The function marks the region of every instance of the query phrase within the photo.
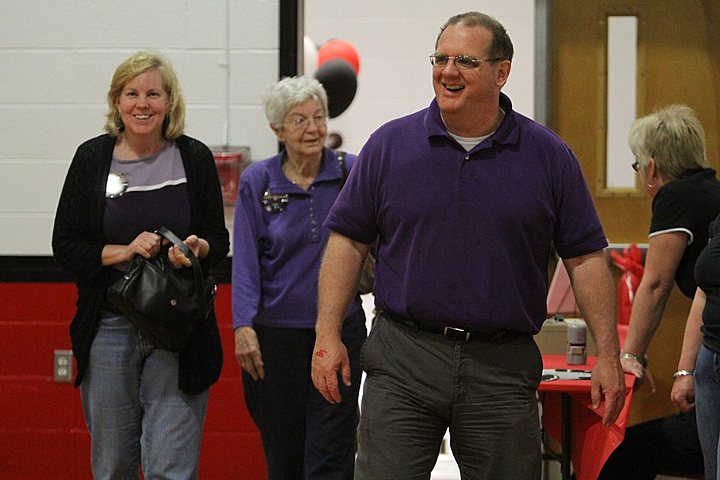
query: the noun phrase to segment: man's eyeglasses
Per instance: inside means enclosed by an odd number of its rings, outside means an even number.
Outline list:
[[[503,59],[498,57],[494,58],[482,59],[467,55],[459,55],[453,56],[440,53],[436,53],[429,56],[431,64],[436,68],[442,68],[446,66],[451,59],[454,61],[456,67],[462,70],[479,68],[484,62],[495,62]]]
[[[638,161],[636,161],[630,166],[632,167],[634,171],[638,172],[640,167],[640,165]]]
[[[323,115],[317,115],[310,117],[298,116],[294,117],[287,122],[292,129],[298,131],[305,131],[309,126],[311,119],[317,127],[321,128],[325,126],[327,122],[327,117]]]

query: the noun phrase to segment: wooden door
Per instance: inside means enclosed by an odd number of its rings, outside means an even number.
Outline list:
[[[637,94],[636,107],[638,116],[646,115],[655,109],[673,103],[685,103],[696,111],[706,131],[708,156],[715,169],[719,166],[720,107],[720,3],[716,0],[606,0],[551,0],[549,11],[550,96],[548,100],[549,126],[563,137],[579,158],[610,243],[646,243],[651,211],[651,201],[640,188],[620,190],[607,189],[605,184],[607,17],[618,15],[633,15],[638,17]],[[669,399],[672,382],[671,374],[676,370],[685,322],[690,302],[675,289],[668,303],[664,319],[648,353],[657,391],[654,395],[647,384],[635,394],[631,413],[631,424],[676,412]]]

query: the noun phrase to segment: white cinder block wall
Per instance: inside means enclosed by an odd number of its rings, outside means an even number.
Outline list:
[[[451,15],[473,10],[487,13],[499,19],[506,27],[515,47],[515,54],[510,79],[504,90],[512,98],[514,109],[533,118],[535,78],[533,74],[535,57],[535,0],[361,0],[305,0],[305,34],[318,45],[332,38],[340,38],[352,44],[361,58],[357,92],[353,102],[346,111],[330,122],[330,130],[341,133],[344,138],[343,150],[358,152],[370,134],[379,126],[390,119],[411,113],[427,106],[433,97],[431,78],[432,72],[428,56],[433,53],[435,40],[441,26]]]
[[[49,255],[54,212],[66,170],[78,144],[102,132],[106,108],[105,97],[114,68],[125,58],[139,49],[158,49],[171,60],[180,78],[188,108],[186,133],[211,145],[249,145],[254,161],[274,154],[277,145],[264,117],[260,96],[265,87],[277,78],[279,0],[126,0],[118,3],[105,0],[2,0],[0,10],[0,255]],[[361,64],[356,95],[352,105],[329,125],[345,137],[344,149],[357,153],[373,129],[390,119],[425,107],[432,97],[429,58],[440,25],[453,14],[469,10],[485,11],[499,18],[507,27],[517,50],[507,90],[517,110],[533,116],[534,0],[444,0],[305,0],[305,33],[318,44],[336,37],[349,41],[358,50]],[[226,100],[226,60],[229,56],[230,94]]]
[[[71,1],[37,0],[3,0],[0,4],[0,174],[0,255],[47,255],[51,253],[50,240],[55,209],[66,171],[77,146],[85,140],[102,133],[108,88],[114,70],[121,61],[140,49],[155,49],[165,54],[174,65],[182,86],[187,105],[186,133],[211,145],[249,145],[254,158],[266,157],[276,151],[276,140],[267,127],[258,91],[278,77],[278,2],[253,0],[125,0],[121,2],[103,0]],[[230,71],[229,136],[226,127],[226,26],[229,18],[229,67]]]

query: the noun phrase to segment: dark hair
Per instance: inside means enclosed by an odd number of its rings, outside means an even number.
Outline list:
[[[436,49],[443,32],[448,26],[460,24],[471,27],[483,27],[487,29],[492,33],[493,37],[488,56],[492,58],[499,58],[505,60],[512,60],[514,52],[513,44],[504,26],[497,20],[493,17],[479,12],[472,11],[452,16],[441,28],[436,40],[435,47]]]

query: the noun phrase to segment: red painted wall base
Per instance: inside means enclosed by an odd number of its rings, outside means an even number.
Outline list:
[[[0,393],[0,478],[8,480],[33,479],[73,480],[91,478],[89,436],[85,427],[78,390],[69,383],[55,383],[53,379],[53,350],[70,350],[68,327],[74,313],[76,297],[75,285],[68,283],[0,283]],[[216,308],[223,344],[225,359],[220,381],[211,388],[201,453],[200,477],[204,479],[235,479],[262,480],[267,478],[260,437],[245,408],[240,370],[234,358],[234,341],[231,324],[230,285],[222,284],[218,293]]]

